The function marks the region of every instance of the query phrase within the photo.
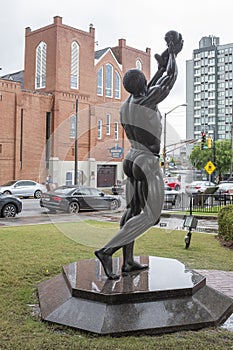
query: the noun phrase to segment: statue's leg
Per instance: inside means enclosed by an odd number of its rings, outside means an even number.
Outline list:
[[[141,270],[145,269],[149,266],[148,265],[142,264],[139,263],[134,260],[133,252],[134,246],[134,241],[132,241],[132,242],[124,246],[123,247],[123,259],[122,272],[126,272],[124,273],[131,272],[137,270]],[[124,223],[128,220],[133,216],[140,214],[141,211],[144,206],[144,197],[141,193],[141,182],[139,181],[134,181],[134,195],[132,199],[131,206],[131,216],[126,217],[125,219],[126,219]]]
[[[133,252],[134,246],[134,241],[124,246],[123,247],[123,260],[122,271],[123,273],[127,273],[138,270],[143,270],[148,268],[148,265],[145,264],[141,264],[134,260]]]
[[[112,248],[103,248],[94,252],[96,256],[100,261],[103,267],[105,273],[109,279],[117,279],[120,277],[114,273],[113,274],[112,267],[112,255],[121,247],[116,247]]]

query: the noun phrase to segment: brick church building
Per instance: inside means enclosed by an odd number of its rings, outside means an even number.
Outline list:
[[[122,160],[129,146],[120,123],[119,109],[122,102],[127,98],[128,94],[124,89],[122,83],[123,76],[128,69],[136,67],[142,69],[148,80],[150,76],[150,48],[143,51],[127,46],[125,39],[120,39],[117,46],[95,51],[95,30],[91,24],[87,32],[63,24],[61,17],[55,16],[52,24],[33,31],[27,27],[25,31],[25,57],[24,70],[0,77],[0,184],[13,179],[30,179],[44,182],[47,174],[51,174],[53,181],[59,185],[74,183],[74,170],[78,170],[78,183],[82,185],[104,187],[112,186],[117,180],[123,180]]]

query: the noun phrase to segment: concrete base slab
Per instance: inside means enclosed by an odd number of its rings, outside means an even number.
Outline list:
[[[106,278],[98,259],[81,260],[64,266],[61,274],[47,281],[40,283],[38,287],[41,314],[43,320],[76,328],[85,331],[104,335],[159,334],[183,330],[197,330],[205,327],[221,325],[233,312],[233,300],[219,292],[207,286],[204,277],[189,268],[177,260],[150,256],[145,257],[134,257],[141,263],[150,265],[148,269],[140,272],[131,273],[113,281]],[[122,262],[122,258],[113,258],[114,271],[119,274]]]

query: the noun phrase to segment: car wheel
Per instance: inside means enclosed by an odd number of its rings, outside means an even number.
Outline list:
[[[36,190],[34,194],[34,198],[39,199],[41,198],[41,194],[42,194],[41,190]]]
[[[176,185],[175,190],[179,191],[180,190],[180,186],[178,185]]]
[[[110,210],[114,210],[118,209],[119,205],[117,200],[114,200],[110,202]]]
[[[2,212],[2,217],[15,217],[16,213],[17,213],[17,209],[15,205],[11,203],[10,203],[8,204],[7,204],[3,207]]]
[[[69,213],[73,213],[75,214],[79,212],[80,208],[79,204],[76,202],[72,202],[69,204],[68,211]]]
[[[12,193],[8,190],[7,190],[2,193],[6,195],[11,195]]]

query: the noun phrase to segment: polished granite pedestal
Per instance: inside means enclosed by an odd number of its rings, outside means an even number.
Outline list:
[[[206,279],[177,260],[150,256],[134,257],[140,264],[148,264],[148,269],[138,272],[131,273],[123,276],[121,272],[122,258],[113,258],[114,272],[120,275],[119,280],[110,280],[106,278],[101,265],[98,259],[81,260],[64,266],[60,275],[39,284],[38,289],[41,314],[43,320],[52,322],[103,335],[156,334],[167,333],[182,330],[197,330],[205,327],[221,325],[233,312],[233,300],[206,285]]]

